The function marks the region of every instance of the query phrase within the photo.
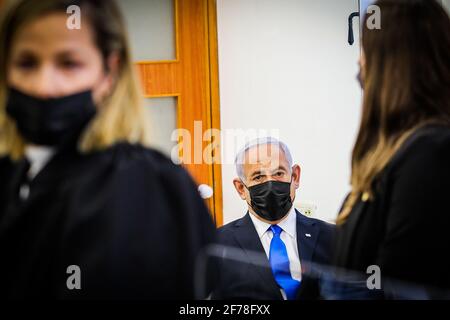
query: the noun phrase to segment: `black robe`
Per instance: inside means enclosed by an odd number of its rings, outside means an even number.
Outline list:
[[[115,298],[184,299],[196,298],[194,280],[197,258],[202,249],[213,240],[214,228],[211,218],[192,180],[184,170],[159,153],[136,145],[121,143],[106,150],[83,156],[74,151],[59,152],[30,183],[30,193],[25,201],[19,197],[20,187],[27,183],[26,174],[29,165],[27,160],[12,163],[7,157],[0,160],[0,296],[10,298]],[[73,265],[80,267],[81,289],[68,289],[67,280],[73,284],[74,271],[67,268]]]

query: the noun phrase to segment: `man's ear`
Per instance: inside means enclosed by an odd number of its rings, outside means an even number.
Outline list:
[[[292,183],[294,183],[295,189],[298,189],[300,185],[301,168],[300,167],[298,164],[295,164],[292,168]]]
[[[241,180],[239,178],[235,178],[234,180],[233,178],[233,183],[236,190],[241,198],[241,199],[246,200],[245,189],[245,187]]]

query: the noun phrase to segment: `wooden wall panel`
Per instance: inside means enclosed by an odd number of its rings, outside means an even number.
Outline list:
[[[181,76],[179,63],[173,63],[169,62],[158,64],[154,63],[138,64],[139,73],[146,97],[174,95],[179,95],[181,88]]]

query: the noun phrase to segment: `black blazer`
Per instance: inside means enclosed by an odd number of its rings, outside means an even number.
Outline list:
[[[409,138],[378,177],[374,185],[374,200],[365,202],[361,201],[357,202],[345,223],[338,227],[334,263],[338,266],[366,274],[367,266],[378,265],[381,272],[382,288],[388,296],[395,290],[398,297],[415,298],[403,295],[402,287],[392,282],[396,280],[408,283],[450,289],[450,218],[450,127],[433,125],[420,129]]]
[[[25,159],[12,163],[7,159],[0,159],[0,273],[2,277],[0,287],[0,299],[156,299],[198,299],[195,280],[198,258],[203,252],[204,247],[212,243],[216,230],[203,200],[199,195],[195,184],[187,172],[156,151],[127,143],[119,143],[104,150],[84,155],[73,152],[58,152],[31,182],[27,182],[26,175],[29,165]],[[72,275],[66,272],[70,265],[78,265],[81,271],[81,290],[70,290],[67,286],[68,278]],[[27,183],[30,189],[28,199],[19,198],[20,186]]]
[[[218,283],[212,295],[212,299],[243,299],[266,300],[279,300],[283,299],[279,288],[273,276],[270,265],[263,247],[253,223],[248,213],[242,218],[234,221],[218,229],[218,244],[224,246],[233,248],[234,254],[242,258],[241,262],[227,258],[219,260],[218,272]],[[331,259],[331,241],[335,226],[316,219],[309,218],[296,211],[297,217],[297,240],[300,260],[303,268],[310,262],[321,264],[328,264]],[[307,286],[303,277],[301,287],[313,287],[309,283]],[[311,237],[304,235],[309,233]],[[299,290],[301,296],[303,290]],[[252,253],[257,253],[257,257]]]

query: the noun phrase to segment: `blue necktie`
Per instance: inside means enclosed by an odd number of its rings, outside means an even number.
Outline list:
[[[271,241],[270,247],[269,260],[272,270],[275,279],[278,284],[284,291],[288,300],[292,300],[296,298],[297,291],[300,285],[299,281],[293,279],[290,272],[289,260],[286,247],[284,243],[280,237],[282,230],[278,225],[272,225],[270,228],[273,233],[273,237]]]

